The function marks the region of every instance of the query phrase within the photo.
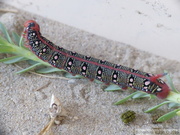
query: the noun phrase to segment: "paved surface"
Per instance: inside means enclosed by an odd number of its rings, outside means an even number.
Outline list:
[[[15,0],[4,0],[3,2],[10,4],[20,9],[43,16],[56,21],[96,34],[112,40],[122,42],[133,46],[139,49],[161,56],[171,59],[176,60],[180,62],[180,52],[179,54],[180,46],[180,24],[179,26],[180,18],[180,4],[179,0],[171,0],[167,1],[161,0],[127,0],[123,1],[113,0],[78,0],[74,1],[68,0],[53,0],[53,2],[46,0],[25,0],[21,1]]]
[[[49,119],[48,111],[51,95],[54,94],[60,99],[69,114],[69,118],[65,120],[62,125],[53,127],[53,131],[55,135],[130,135],[137,134],[137,131],[142,130],[149,130],[146,132],[152,132],[156,130],[173,129],[179,129],[180,122],[178,117],[161,124],[152,124],[151,119],[151,114],[145,114],[143,111],[163,101],[161,100],[148,100],[146,99],[132,100],[123,105],[117,106],[113,105],[113,103],[125,97],[133,91],[129,90],[117,92],[104,92],[102,89],[103,85],[97,84],[86,79],[67,80],[46,78],[29,73],[27,73],[20,75],[14,73],[20,69],[17,66],[0,63],[0,135],[35,135],[48,123]],[[18,13],[0,12],[0,21],[4,23],[10,31],[22,32],[23,28],[23,24],[26,20],[33,19],[37,21],[40,25],[42,34],[56,44],[65,48],[98,58],[107,60],[114,63],[117,63],[137,69],[152,73],[162,73],[164,69],[169,71],[173,77],[176,87],[180,86],[179,82],[180,76],[180,63],[156,56],[146,52],[141,51],[128,45],[103,38],[60,23],[55,22],[39,16],[21,11],[18,11]],[[137,119],[128,125],[123,124],[120,118],[120,114],[129,109],[134,110],[137,114]],[[159,112],[164,113],[170,111],[166,106],[159,109]],[[48,83],[50,83],[47,87],[37,91],[35,91]],[[18,65],[24,67],[27,65],[23,63],[19,63]],[[59,74],[50,74],[53,76],[62,76]],[[0,8],[7,7],[2,4],[1,3]],[[4,58],[6,56],[1,54],[0,58]]]

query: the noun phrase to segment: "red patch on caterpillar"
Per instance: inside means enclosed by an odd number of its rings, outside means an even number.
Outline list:
[[[160,78],[168,74],[166,73],[161,73],[163,74],[158,74],[150,77],[150,81],[155,83],[156,84],[161,88],[158,88],[162,91],[158,93],[157,92],[156,96],[161,99],[163,99],[167,97],[170,91],[170,89],[168,85],[167,84],[166,85],[164,81],[163,83],[163,81],[158,78]]]
[[[162,91],[161,92],[156,94],[157,97],[161,99],[163,99],[167,97],[170,91],[170,89],[167,85],[163,85],[161,86],[162,88],[161,87]]]

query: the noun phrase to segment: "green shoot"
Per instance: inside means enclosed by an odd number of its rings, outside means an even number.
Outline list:
[[[171,103],[173,102],[170,101],[166,101],[162,103],[151,108],[145,111],[145,113],[148,113],[153,111],[166,104]]]
[[[180,107],[179,109],[177,109],[168,113],[167,113],[159,118],[158,118],[157,122],[163,122],[172,118],[175,116],[179,116],[177,114],[178,111],[180,111]]]

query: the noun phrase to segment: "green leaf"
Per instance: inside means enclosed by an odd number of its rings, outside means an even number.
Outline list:
[[[100,81],[95,79],[94,82],[98,84],[102,84],[103,82]]]
[[[13,44],[13,43],[9,35],[5,26],[0,22],[0,29],[5,36],[5,37],[8,41],[9,43]]]
[[[0,36],[0,44],[1,48],[3,46],[9,46],[10,43],[4,38]]]
[[[180,115],[180,111],[177,111],[176,113],[179,117]]]
[[[12,31],[12,36],[15,42],[15,44],[19,45],[20,37],[17,33],[13,32]]]
[[[146,97],[150,97],[150,94],[148,94],[144,92],[140,92],[131,97],[134,99],[142,98]]]
[[[176,110],[170,112],[164,115],[159,118],[158,118],[157,122],[163,122],[170,119],[175,116],[177,116],[177,113],[180,109],[176,109]]]
[[[112,85],[114,84],[110,85],[106,88],[103,90],[107,91],[111,91],[122,90],[118,85]]]
[[[166,99],[172,102],[179,103],[180,105],[180,93],[175,92],[171,91],[170,90],[168,97]]]
[[[138,91],[136,92],[135,92],[123,99],[113,104],[117,105],[121,104],[125,102],[131,98],[133,98],[131,97],[138,93],[140,92]]]
[[[22,47],[24,43],[23,40],[24,39],[23,36],[19,36],[17,33],[13,32],[12,35],[15,42],[15,44],[20,45],[18,46]]]
[[[19,45],[21,48],[24,44],[24,40],[23,36],[21,36],[19,41]]]
[[[169,74],[166,75],[166,76],[168,83],[170,86],[170,87],[172,90],[173,91],[177,93],[179,93],[179,90],[178,92],[174,85],[172,79]],[[167,71],[164,71],[164,73],[168,73]]]
[[[14,53],[13,46],[12,48],[11,44],[7,43],[9,42],[4,38],[0,36],[0,53]]]
[[[20,74],[26,72],[36,67],[37,66],[43,65],[40,63],[36,63],[38,64],[35,64],[29,67],[24,69],[17,72],[15,73]]]
[[[150,99],[154,99],[157,98],[155,95],[149,94]]]
[[[1,47],[0,51],[3,53],[8,52],[8,53],[12,53],[18,55],[20,55],[28,59],[30,59],[41,63],[42,64],[47,65],[45,66],[50,66],[50,64],[46,62],[45,62],[38,58],[35,54],[28,50],[22,47],[17,46],[13,44],[8,43],[4,38],[0,37],[0,49]]]
[[[9,46],[4,46],[0,45],[0,53],[13,53],[13,48]]]
[[[0,62],[2,62],[6,64],[11,64],[21,61],[26,60],[26,58],[19,56],[13,56],[11,57],[5,58],[0,60]]]
[[[170,108],[179,107],[180,105],[179,103],[177,103],[171,102],[173,103],[169,103],[168,106]]]
[[[49,73],[61,71],[65,71],[62,69],[60,69],[52,67],[48,67],[46,68],[42,68],[35,71],[38,73]]]
[[[67,78],[76,79],[85,78],[83,76],[79,75],[77,75],[73,76],[73,75],[69,73],[65,73],[65,75],[63,75]]]
[[[28,64],[33,65],[39,63],[39,62],[29,59],[27,61]]]
[[[145,113],[148,113],[155,110],[165,104],[171,103],[173,101],[166,101],[162,103],[151,108],[145,111]]]

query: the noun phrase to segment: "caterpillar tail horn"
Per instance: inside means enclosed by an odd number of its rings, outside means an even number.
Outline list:
[[[168,74],[166,73],[161,73],[163,74],[158,74],[151,77],[150,76],[150,81],[154,82],[158,79]]]

